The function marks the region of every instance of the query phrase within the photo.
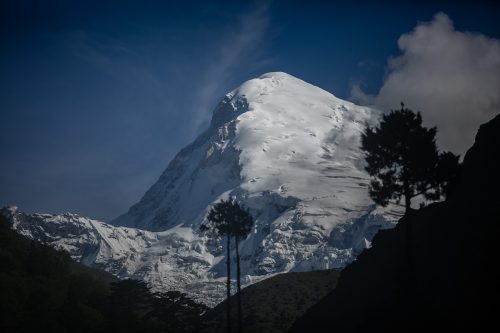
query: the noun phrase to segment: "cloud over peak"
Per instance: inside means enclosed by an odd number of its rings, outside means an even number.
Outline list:
[[[404,101],[407,106],[414,110],[422,112],[425,125],[438,127],[438,143],[440,148],[460,153],[464,153],[472,144],[479,125],[487,121],[500,112],[500,41],[478,33],[456,31],[452,21],[445,13],[437,13],[431,22],[419,23],[410,33],[404,34],[397,41],[402,54],[388,60],[388,73],[377,96],[368,96],[357,86],[352,89],[352,98],[374,105],[382,110],[387,111],[398,107],[400,101]]]

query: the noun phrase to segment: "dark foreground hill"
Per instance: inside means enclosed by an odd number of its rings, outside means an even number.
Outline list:
[[[92,331],[97,330],[103,318],[97,306],[102,302],[109,290],[109,283],[117,281],[115,277],[105,272],[89,268],[74,262],[67,254],[26,238],[10,229],[10,225],[0,213],[0,332],[25,332],[41,330],[56,331],[72,330],[77,331]]]
[[[483,331],[496,326],[499,294],[500,279],[498,267],[498,242],[500,223],[500,115],[480,128],[474,145],[466,154],[460,179],[452,196],[443,203],[436,203],[408,215],[392,230],[382,231],[375,237],[372,248],[362,253],[358,260],[344,270],[336,288],[295,323],[290,332],[307,332],[313,330],[317,332],[419,332],[438,329],[445,331],[462,330]]]
[[[186,298],[183,294],[173,291],[160,294],[152,294],[145,283],[133,280],[119,280],[106,272],[84,266],[72,260],[68,254],[24,237],[12,230],[4,217],[0,213],[0,332],[132,332],[199,332],[200,315],[205,311],[205,307]]]
[[[334,288],[340,274],[338,270],[322,270],[322,271],[286,273],[278,275],[242,289],[243,325],[245,333],[256,332],[286,332],[297,318]],[[205,314],[204,318],[205,332],[223,332],[226,328],[226,302],[223,302]],[[236,299],[234,295],[231,299],[233,317],[232,322],[236,325]],[[237,331],[235,325],[233,332]]]

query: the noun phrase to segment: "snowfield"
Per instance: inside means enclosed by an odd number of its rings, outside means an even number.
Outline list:
[[[368,196],[369,177],[364,170],[363,154],[360,150],[360,135],[366,123],[371,124],[378,118],[378,111],[344,101],[321,89],[285,73],[275,72],[250,80],[226,95],[214,111],[210,127],[191,144],[180,151],[157,181],[129,211],[108,224],[75,215],[23,214],[14,207],[4,209],[3,213],[9,216],[15,229],[27,236],[67,250],[75,260],[104,269],[118,276],[146,280],[153,288],[182,290],[197,300],[212,306],[224,299],[225,288],[224,283],[225,272],[223,244],[220,239],[211,239],[198,231],[211,205],[223,198],[234,197],[250,210],[256,221],[253,231],[241,246],[243,284],[248,285],[282,272],[345,267],[366,247],[378,230],[394,226],[402,211],[400,207],[378,208]]]

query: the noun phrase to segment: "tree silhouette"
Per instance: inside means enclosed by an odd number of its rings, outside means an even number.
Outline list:
[[[233,202],[232,209],[233,216],[234,220],[234,227],[232,230],[232,234],[235,239],[237,271],[237,291],[238,313],[238,332],[242,333],[242,311],[241,288],[241,275],[240,264],[239,245],[239,241],[245,238],[250,232],[252,228],[253,224],[253,219],[248,210],[243,209],[235,202]]]
[[[231,332],[231,308],[230,304],[231,288],[231,283],[230,274],[231,270],[230,263],[231,259],[230,254],[231,237],[234,237],[235,243],[237,270],[237,291],[238,313],[238,331],[242,332],[242,314],[241,291],[241,273],[240,266],[239,243],[244,238],[250,233],[253,223],[253,219],[248,210],[243,209],[235,200],[229,199],[226,201],[222,200],[213,206],[209,212],[207,218],[208,222],[201,226],[201,231],[214,230],[221,236],[225,236],[226,240],[227,262],[226,260],[227,270],[227,331]]]
[[[442,152],[440,156],[436,170],[437,181],[440,187],[439,193],[443,194],[447,197],[452,194],[455,188],[457,180],[461,170],[461,165],[459,162],[459,155],[456,155],[450,152]]]
[[[422,126],[422,119],[420,113],[415,113],[401,104],[401,109],[392,111],[382,117],[379,127],[372,128],[367,126],[361,138],[361,148],[365,151],[367,164],[366,169],[372,177],[369,189],[371,198],[378,204],[386,206],[392,198],[399,202],[404,196],[406,213],[411,209],[411,199],[422,194],[427,200],[437,200],[443,195],[448,194],[452,183],[459,171],[458,156],[448,152],[439,154],[435,143],[436,127],[428,129]]]
[[[170,291],[163,293],[155,293],[152,298],[151,309],[142,319],[146,320],[153,318],[163,323],[163,329],[168,332],[199,332],[201,329],[201,316],[206,312],[208,308],[201,304],[195,302],[179,291]]]
[[[143,325],[142,318],[147,311],[152,301],[152,296],[146,283],[141,281],[130,279],[125,279],[110,284],[110,293],[107,298],[107,306],[109,322],[108,325],[110,329],[115,329],[121,332],[132,332],[139,331]]]

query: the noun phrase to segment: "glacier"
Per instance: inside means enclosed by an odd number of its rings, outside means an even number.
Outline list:
[[[363,154],[360,150],[360,136],[366,124],[375,124],[380,114],[377,110],[356,105],[338,98],[326,91],[283,72],[272,72],[248,81],[226,95],[215,109],[209,128],[175,156],[158,180],[130,210],[109,223],[98,221],[72,214],[24,214],[15,207],[3,208],[2,213],[8,216],[17,232],[68,251],[74,259],[88,265],[101,268],[123,278],[135,278],[147,281],[154,290],[177,289],[212,307],[224,299],[226,271],[222,239],[209,238],[198,230],[211,206],[221,199],[234,198],[249,209],[256,222],[250,236],[240,244],[243,287],[279,273],[343,267],[353,261],[362,250],[367,247],[378,230],[393,227],[402,214],[402,207],[394,204],[384,208],[375,205],[368,195],[369,176],[364,169]]]

